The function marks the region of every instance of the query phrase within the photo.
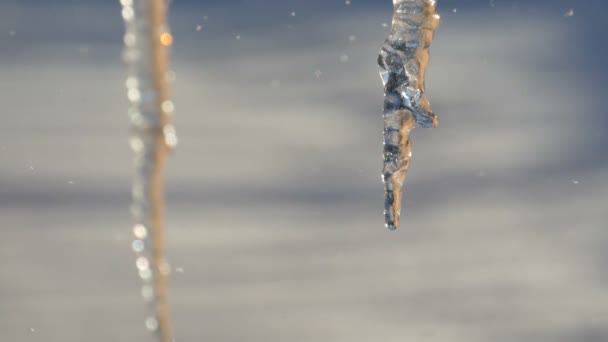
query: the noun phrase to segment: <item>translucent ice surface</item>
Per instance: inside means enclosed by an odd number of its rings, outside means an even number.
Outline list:
[[[384,87],[384,164],[382,176],[385,187],[385,218],[386,226],[393,231],[399,224],[402,195],[402,188],[411,158],[411,144],[408,133],[416,126],[435,127],[438,123],[438,119],[431,109],[430,103],[425,95],[425,74],[429,61],[429,50],[434,34],[440,23],[440,18],[436,11],[436,0],[393,0],[394,12],[391,31],[382,48],[378,60],[381,69],[380,74]]]

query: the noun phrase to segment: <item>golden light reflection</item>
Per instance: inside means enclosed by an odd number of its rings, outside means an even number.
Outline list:
[[[171,46],[173,42],[173,36],[169,33],[162,33],[160,37],[160,41],[163,46]]]

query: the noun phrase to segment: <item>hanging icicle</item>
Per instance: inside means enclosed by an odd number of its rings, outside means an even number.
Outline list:
[[[145,321],[145,327],[157,335],[160,342],[173,342],[169,315],[168,292],[168,275],[170,269],[165,257],[164,196],[164,172],[169,152],[177,143],[175,131],[170,122],[173,111],[173,104],[169,97],[170,82],[169,59],[169,49],[173,39],[166,24],[167,4],[166,0],[121,0],[122,12],[126,27],[124,38],[124,58],[128,71],[128,76],[126,82],[128,98],[130,102],[129,115],[131,123],[131,132],[130,145],[134,153],[135,174],[133,182],[132,194],[133,198],[132,211],[134,222],[133,231],[135,238],[131,246],[137,255],[136,266],[143,283],[141,293],[149,306],[149,314]]]
[[[429,61],[429,48],[433,40],[434,32],[440,25],[440,18],[436,11],[436,0],[393,0],[394,12],[391,31],[380,53],[378,60],[381,69],[380,73],[384,86],[384,164],[382,176],[385,189],[385,224],[392,231],[399,226],[402,197],[402,188],[411,158],[411,143],[409,137],[410,131],[417,125],[424,127],[435,127],[438,123],[438,119],[432,111],[430,104],[425,95],[425,74]]]

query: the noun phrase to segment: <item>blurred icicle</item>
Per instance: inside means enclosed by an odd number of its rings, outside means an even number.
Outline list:
[[[134,153],[135,172],[132,191],[133,201],[131,208],[134,220],[133,231],[135,238],[131,246],[137,255],[136,266],[143,283],[141,295],[149,304],[149,314],[145,321],[145,327],[157,335],[160,342],[173,342],[169,313],[168,294],[168,277],[170,268],[165,258],[164,195],[164,173],[169,152],[177,143],[175,131],[170,122],[173,111],[173,104],[169,97],[170,84],[169,49],[173,40],[166,22],[167,6],[166,0],[120,0],[126,28],[124,39],[124,60],[127,66],[128,76],[126,81],[127,95],[130,102],[129,115],[131,126],[130,145]]]
[[[430,104],[425,95],[425,74],[429,61],[429,50],[435,31],[440,26],[440,18],[436,11],[436,0],[393,0],[394,12],[391,31],[385,42],[378,59],[381,70],[380,74],[384,85],[384,164],[382,176],[385,188],[385,224],[392,231],[399,226],[402,196],[402,188],[411,158],[411,143],[409,137],[410,131],[417,125],[424,127],[435,127],[439,121],[432,111]]]

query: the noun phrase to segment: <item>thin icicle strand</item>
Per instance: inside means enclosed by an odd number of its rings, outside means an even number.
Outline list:
[[[164,196],[164,172],[169,152],[176,145],[177,141],[174,128],[170,123],[173,112],[173,104],[169,97],[169,48],[173,39],[169,32],[166,22],[167,5],[166,0],[121,0],[122,12],[126,27],[124,38],[125,49],[123,58],[127,66],[128,76],[126,81],[127,95],[130,102],[129,115],[131,126],[130,145],[134,153],[135,172],[132,190],[133,203],[131,208],[134,221],[133,233],[135,238],[131,246],[136,254],[136,266],[143,283],[141,295],[148,304],[150,310],[144,324],[147,329],[154,332],[160,342],[173,342],[169,313],[168,294],[168,275],[170,269],[165,257]]]
[[[433,40],[434,32],[440,25],[440,18],[436,11],[436,0],[393,0],[394,12],[391,31],[380,53],[378,60],[381,69],[380,73],[384,86],[384,164],[382,176],[385,189],[385,224],[392,231],[399,226],[402,197],[402,188],[411,158],[411,144],[409,136],[410,132],[415,126],[434,127],[438,124],[438,119],[431,109],[430,103],[425,95],[425,74],[429,61],[429,48]]]

